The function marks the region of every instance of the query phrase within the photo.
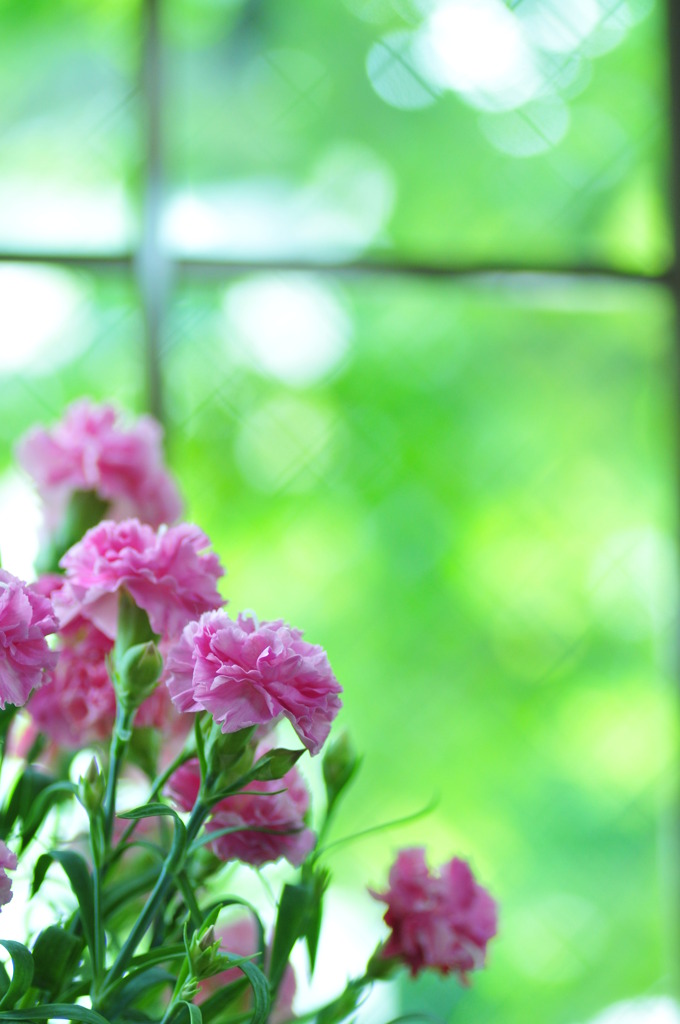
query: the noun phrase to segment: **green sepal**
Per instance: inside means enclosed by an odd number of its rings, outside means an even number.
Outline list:
[[[79,490],[72,493],[62,521],[50,540],[39,553],[36,562],[36,567],[38,574],[58,572],[60,560],[67,550],[80,540],[87,531],[103,519],[109,507],[109,502],[101,497],[94,491],[83,491]]]
[[[35,864],[31,894],[31,898],[38,892],[49,868],[53,861],[60,864],[68,879],[79,906],[79,915],[87,945],[92,956],[95,956],[96,935],[93,882],[86,862],[82,856],[74,851],[62,850],[54,850],[42,855]]]
[[[6,1009],[11,1010],[30,988],[32,984],[34,973],[34,962],[31,952],[20,943],[10,940],[0,940],[0,944],[9,952],[13,967],[13,974],[8,988],[0,1001],[0,1011]]]
[[[118,605],[118,615],[114,653],[115,661],[117,665],[120,659],[131,647],[160,639],[152,630],[146,611],[138,607],[133,598],[125,588],[121,588],[119,592]]]
[[[60,990],[65,979],[73,976],[74,970],[81,958],[84,942],[71,932],[57,925],[52,925],[40,932],[35,941],[32,951],[35,969],[33,980],[33,986],[52,995]]]

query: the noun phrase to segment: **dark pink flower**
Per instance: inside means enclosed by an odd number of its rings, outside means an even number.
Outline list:
[[[182,504],[175,484],[165,468],[162,451],[162,427],[150,416],[142,416],[128,427],[122,422],[120,413],[110,405],[96,405],[85,399],[71,405],[60,422],[51,430],[36,428],[29,432],[19,445],[18,460],[35,481],[45,504],[48,530],[60,524],[73,491],[93,491],[109,502],[108,517],[118,520],[136,516],[153,526],[174,522],[181,513]]]
[[[13,895],[11,887],[11,881],[7,875],[5,870],[15,870],[17,866],[17,857],[6,845],[4,841],[0,840],[0,905],[4,905],[10,902]]]
[[[66,570],[66,581],[54,597],[55,606],[62,628],[79,616],[89,619],[97,628],[113,639],[116,635],[119,589],[125,588],[139,607],[147,612],[153,630],[166,640],[176,639],[185,625],[203,612],[220,607],[224,602],[216,588],[217,579],[225,573],[217,556],[206,550],[210,544],[208,537],[194,525],[186,524],[155,530],[134,518],[118,523],[107,520],[94,527],[64,555],[60,563]]]
[[[216,935],[221,941],[220,951],[236,956],[251,956],[258,951],[258,937],[256,924],[251,916],[241,918],[229,925],[216,929]],[[296,990],[296,977],[292,967],[289,963],[286,968],[273,1006],[268,1019],[271,1024],[279,1024],[290,1019],[293,1015],[292,1005]],[[244,976],[240,969],[235,967],[219,973],[203,980],[195,1002],[200,1005],[210,996],[232,982],[241,980]],[[251,996],[248,990],[244,995],[239,1010],[245,1012],[250,1008]]]
[[[18,706],[25,704],[32,689],[41,686],[47,677],[45,673],[55,665],[57,655],[49,649],[45,637],[57,630],[57,622],[51,601],[5,570],[0,569],[0,708],[4,708],[6,703]]]
[[[400,852],[390,872],[388,892],[384,893],[370,892],[373,897],[389,905],[383,919],[393,931],[382,950],[382,958],[397,958],[406,964],[414,976],[427,967],[445,974],[456,973],[464,984],[468,982],[467,973],[484,965],[487,942],[497,933],[497,905],[485,889],[476,883],[468,864],[456,857],[444,865],[438,875],[430,873],[425,861],[425,851],[420,848],[411,848]]]
[[[205,828],[208,833],[230,828],[238,829],[232,833],[217,837],[211,844],[213,851],[222,861],[236,860],[256,866],[285,857],[293,866],[299,866],[314,846],[315,834],[305,826],[304,817],[309,807],[309,794],[297,770],[293,767],[279,780],[250,782],[241,793],[226,798],[215,805]],[[182,810],[192,810],[197,797],[200,783],[200,775],[197,761],[189,761],[175,772],[169,783],[168,792]],[[259,749],[258,756],[263,754],[265,750]]]
[[[256,619],[240,615],[235,622],[223,611],[204,614],[198,622],[190,623],[184,630],[180,641],[170,652],[167,664],[167,682],[174,702],[181,711],[208,711],[221,726],[223,732],[234,732],[249,726],[270,723],[282,715],[289,719],[299,737],[313,755],[318,753],[328,735],[333,720],[342,705],[338,696],[341,690],[322,647],[305,642],[300,631],[290,627],[281,620],[257,623]]]

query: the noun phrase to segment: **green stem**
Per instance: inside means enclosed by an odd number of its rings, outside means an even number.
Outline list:
[[[104,835],[107,848],[110,845],[115,814],[115,801],[118,778],[124,757],[131,737],[135,711],[127,709],[117,703],[116,720],[111,742],[107,786],[103,804],[104,818]]]
[[[92,954],[93,989],[95,992],[104,969],[106,942],[102,905],[102,865],[101,860],[102,846],[101,821],[93,818],[90,823],[90,842],[93,864],[93,892],[94,934],[94,947]]]
[[[197,929],[202,925],[203,918],[193,890],[189,882],[186,872],[183,870],[177,874],[176,879],[178,888],[184,899],[185,904],[190,915],[192,925]]]
[[[166,782],[179,767],[195,756],[195,751],[182,751],[173,761],[161,774],[157,776],[146,799],[147,804],[153,801],[157,798]],[[109,861],[109,867],[124,851],[125,845],[139,823],[138,820],[133,820],[127,827],[123,833]]]
[[[105,992],[122,976],[134,955],[138,945],[146,933],[163,902],[170,885],[181,867],[185,848],[179,844],[179,832],[176,830],[172,847],[164,863],[159,877],[139,917],[106,977],[103,990]],[[188,821],[186,832],[188,844],[193,840],[200,829],[209,811],[209,805],[199,798]]]

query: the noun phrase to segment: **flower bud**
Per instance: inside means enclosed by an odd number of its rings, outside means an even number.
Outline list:
[[[213,925],[211,925],[201,934],[197,932],[193,934],[189,947],[189,957],[193,976],[199,981],[223,970],[222,958],[220,952],[221,940],[216,937]]]
[[[130,709],[137,708],[154,690],[158,684],[163,666],[163,661],[157,646],[152,640],[145,643],[137,644],[127,649],[120,659],[116,661],[114,684],[117,696],[122,705]]]
[[[84,775],[79,778],[78,785],[78,798],[80,802],[90,816],[96,813],[102,805],[106,787],[105,779],[96,757],[93,756]]]
[[[352,778],[360,763],[360,759],[357,755],[347,731],[343,730],[329,746],[323,758],[322,769],[327,795],[327,805],[329,813],[340,795]]]

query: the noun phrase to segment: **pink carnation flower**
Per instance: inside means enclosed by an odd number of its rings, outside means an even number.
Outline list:
[[[18,460],[35,481],[45,505],[48,529],[54,529],[61,521],[73,491],[95,491],[101,498],[110,502],[108,517],[117,520],[135,516],[154,526],[175,521],[181,513],[182,504],[175,484],[165,468],[161,446],[162,427],[150,416],[142,416],[129,427],[122,424],[119,412],[110,405],[95,405],[86,399],[69,406],[62,421],[51,430],[36,427],[25,436],[18,448]]]
[[[38,729],[61,746],[74,750],[88,744],[109,741],[114,727],[116,710],[116,698],[105,660],[113,646],[113,641],[85,620],[80,619],[78,628],[62,635],[62,644],[57,665],[45,686],[33,693],[27,705],[27,710]],[[149,726],[162,730],[164,734],[176,732],[176,719],[180,718],[170,699],[166,687],[160,686],[141,704],[135,719],[135,726]]]
[[[216,935],[221,941],[220,951],[236,956],[251,956],[257,952],[258,946],[257,928],[252,917],[241,918],[227,926],[216,929]],[[296,990],[296,977],[292,967],[289,963],[286,968],[273,1006],[268,1019],[271,1024],[280,1024],[291,1019],[293,1015],[292,1005]],[[244,976],[241,970],[235,967],[219,973],[203,980],[195,1002],[200,1005],[210,996],[232,982],[241,980]],[[244,994],[240,1004],[233,1008],[246,1013],[250,1007],[251,995],[249,990]]]
[[[5,870],[15,870],[17,866],[17,859],[16,854],[9,850],[4,841],[0,840],[0,905],[4,905],[10,902],[13,896],[11,885],[11,881],[7,875]]]
[[[255,866],[285,858],[294,866],[299,866],[314,847],[316,835],[304,825],[304,817],[309,807],[309,794],[297,770],[293,767],[279,780],[250,782],[241,793],[226,798],[215,805],[205,828],[208,833],[227,828],[234,828],[240,830],[217,838],[211,844],[214,853],[223,861],[236,860]],[[181,767],[173,774],[168,787],[169,794],[181,810],[190,811],[195,804],[200,784],[200,774],[197,761],[192,760]],[[257,756],[261,756],[265,751],[260,749]]]
[[[168,641],[176,639],[185,625],[203,612],[220,607],[224,602],[216,588],[216,580],[225,573],[217,556],[205,550],[210,544],[208,537],[194,525],[186,524],[155,530],[133,518],[119,523],[107,520],[94,527],[64,555],[60,564],[67,570],[64,586],[54,596],[55,608],[62,627],[68,626],[76,617],[83,616],[113,640],[117,634],[118,590],[125,588],[139,607],[147,612],[153,631]]]
[[[249,726],[270,723],[282,715],[289,719],[299,737],[312,754],[318,753],[330,731],[331,723],[341,706],[338,695],[342,690],[333,673],[323,648],[303,641],[301,632],[279,621],[257,623],[255,619],[240,615],[235,623],[223,610],[203,615],[199,622],[190,623],[184,630],[180,641],[170,652],[167,664],[167,683],[176,706],[182,711],[208,711],[222,726],[222,732],[234,732]]]
[[[45,637],[57,630],[57,621],[50,600],[4,570],[0,569],[0,708],[4,708],[7,702],[17,706],[25,704],[32,689],[41,686],[45,680],[45,672],[54,666],[57,656],[49,649]]]
[[[444,974],[456,973],[464,984],[468,983],[467,973],[484,965],[487,942],[497,933],[497,908],[495,902],[486,890],[476,883],[468,864],[456,857],[443,866],[439,875],[431,874],[426,864],[424,849],[412,848],[400,852],[390,872],[389,880],[390,886],[386,893],[370,892],[373,897],[389,905],[383,920],[393,930],[381,953],[384,958],[396,957],[408,965],[413,976],[426,968],[432,968]]]

